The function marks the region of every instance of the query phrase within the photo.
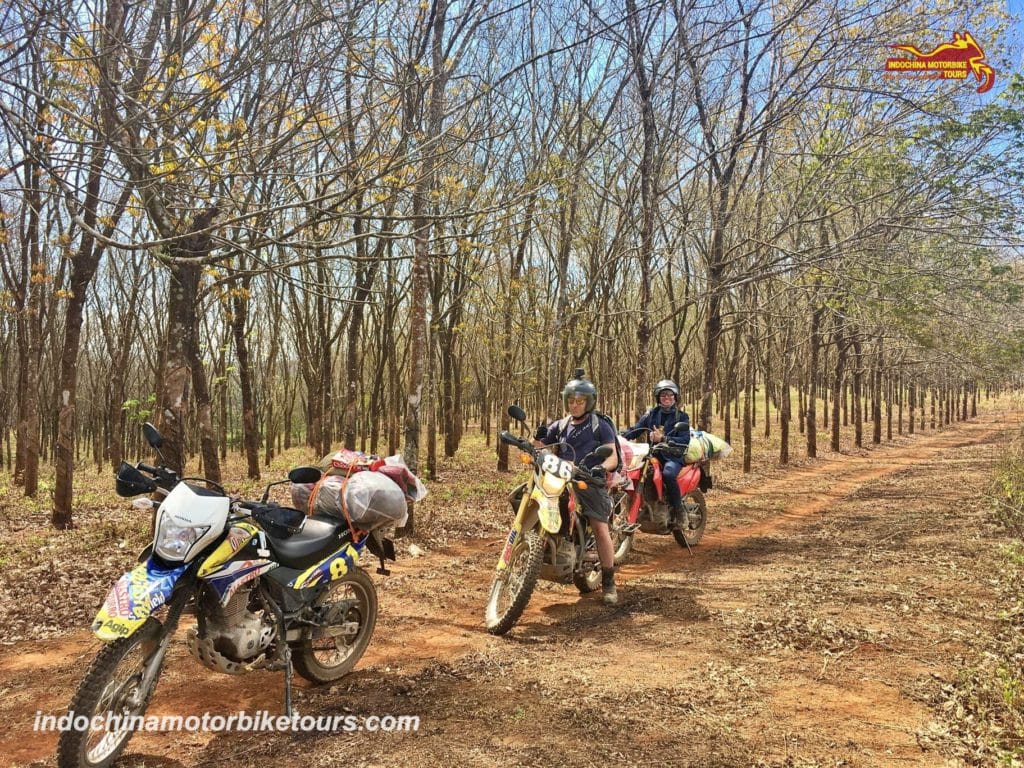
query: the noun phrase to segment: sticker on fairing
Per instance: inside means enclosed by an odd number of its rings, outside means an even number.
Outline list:
[[[325,582],[335,580],[341,577],[357,564],[363,545],[362,541],[359,545],[346,544],[343,548],[322,561],[314,565],[295,578],[288,586],[294,589],[300,589],[313,587]]]
[[[109,641],[129,636],[139,628],[151,614],[164,604],[171,594],[178,579],[188,566],[186,564],[170,570],[162,570],[148,561],[126,573],[114,584],[92,625],[92,632],[102,640]]]
[[[206,578],[220,570],[221,566],[229,562],[240,550],[247,545],[252,538],[260,533],[260,529],[256,525],[243,521],[232,526],[225,539],[206,559],[197,573],[198,578]]]
[[[261,559],[255,560],[240,560],[229,563],[216,573],[205,577],[204,581],[214,589],[218,596],[222,605],[226,605],[230,599],[241,586],[257,578],[263,574],[279,566],[277,563]]]

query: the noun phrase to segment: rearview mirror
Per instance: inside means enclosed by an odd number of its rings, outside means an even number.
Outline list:
[[[612,455],[614,449],[607,445],[600,445],[592,454],[602,461]]]
[[[149,422],[145,422],[142,427],[144,436],[147,442],[152,448],[157,449],[161,448],[163,443],[162,436],[153,424]]]
[[[510,405],[507,410],[508,415],[513,419],[521,423],[524,423],[526,419],[526,414],[524,410],[517,405]]]
[[[288,476],[289,481],[295,484],[309,484],[318,482],[322,478],[322,473],[319,468],[310,466],[297,467],[289,471]]]

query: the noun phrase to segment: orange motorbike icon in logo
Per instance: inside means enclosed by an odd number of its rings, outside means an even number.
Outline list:
[[[991,89],[995,81],[995,74],[993,68],[984,62],[984,52],[969,32],[954,33],[952,42],[942,43],[926,54],[912,45],[894,45],[890,47],[910,53],[915,58],[887,59],[886,71],[895,71],[910,74],[928,71],[937,73],[935,77],[946,79],[967,79],[969,69],[980,83],[976,93],[984,93]]]

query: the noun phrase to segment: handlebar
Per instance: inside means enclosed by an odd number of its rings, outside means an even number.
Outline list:
[[[504,443],[515,446],[532,457],[536,461],[540,449],[537,448],[525,439],[518,437],[507,431],[502,431],[499,435],[499,439]],[[593,469],[597,469],[599,467],[588,468],[574,462],[573,465],[573,478],[587,480],[591,482],[598,482],[592,473]]]
[[[500,440],[505,443],[519,448],[532,456],[536,456],[537,450],[532,444],[524,439],[518,437],[507,431],[502,431],[499,436]]]

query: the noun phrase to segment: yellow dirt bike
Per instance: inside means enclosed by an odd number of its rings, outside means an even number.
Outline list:
[[[502,441],[523,451],[522,461],[533,466],[532,476],[523,489],[513,524],[498,562],[485,612],[485,623],[489,633],[499,635],[507,633],[521,616],[539,579],[565,584],[574,583],[581,593],[591,592],[600,585],[601,571],[593,532],[586,517],[577,513],[575,488],[586,488],[588,483],[598,482],[585,467],[562,459],[547,449],[537,449],[528,440],[504,431],[499,435]],[[511,417],[525,426],[526,413],[517,406],[510,406],[508,412]],[[602,460],[611,455],[613,449],[602,445],[585,459],[594,456]]]

